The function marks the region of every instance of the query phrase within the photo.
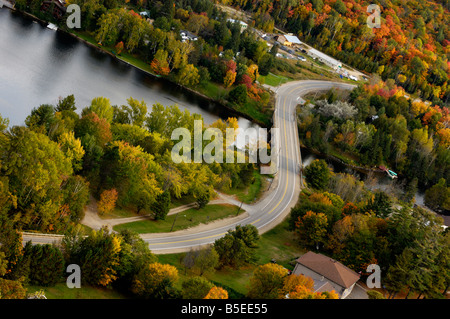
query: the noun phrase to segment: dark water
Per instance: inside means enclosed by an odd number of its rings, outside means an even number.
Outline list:
[[[392,179],[388,177],[385,173],[380,173],[376,172],[370,174],[355,170],[339,162],[329,158],[312,153],[311,151],[305,148],[301,148],[301,152],[303,164],[304,167],[308,166],[310,163],[316,159],[323,159],[327,161],[328,165],[332,167],[333,171],[337,173],[346,173],[351,174],[355,176],[360,180],[365,181],[365,186],[372,190],[382,190],[388,193],[390,193],[403,187],[402,183],[405,181],[401,178],[397,179]],[[419,205],[424,205],[424,190],[419,190],[415,196],[415,203]]]
[[[87,106],[94,97],[102,96],[110,99],[112,105],[126,104],[126,99],[130,97],[145,101],[149,109],[156,102],[166,105],[177,104],[182,109],[186,108],[192,113],[200,113],[208,124],[219,118],[225,119],[231,116],[238,117],[240,128],[258,127],[244,118],[240,118],[221,106],[164,80],[156,78],[121,62],[63,33],[53,31],[21,15],[5,9],[0,9],[0,114],[10,119],[10,125],[21,125],[32,109],[42,104],[56,104],[58,99],[74,93],[78,111]]]

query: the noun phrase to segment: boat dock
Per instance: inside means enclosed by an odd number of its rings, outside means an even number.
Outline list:
[[[0,0],[0,8],[6,7],[12,9],[14,8],[15,3],[12,3],[6,0]]]

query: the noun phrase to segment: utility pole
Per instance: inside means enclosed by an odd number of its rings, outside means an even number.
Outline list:
[[[173,229],[176,221],[179,214],[180,213],[177,213],[171,228],[170,232],[172,232]]]

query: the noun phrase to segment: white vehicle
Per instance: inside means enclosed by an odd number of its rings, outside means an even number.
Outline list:
[[[303,62],[307,61],[306,60],[306,58],[302,56],[298,56],[298,59]]]
[[[357,78],[355,76],[351,75],[348,77],[352,80],[357,81]]]

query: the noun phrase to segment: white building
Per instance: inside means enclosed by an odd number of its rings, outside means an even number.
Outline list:
[[[312,48],[306,53],[310,56],[317,59],[322,62],[336,70],[337,69],[342,67],[342,63],[339,61],[317,50],[313,48]]]

